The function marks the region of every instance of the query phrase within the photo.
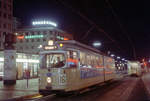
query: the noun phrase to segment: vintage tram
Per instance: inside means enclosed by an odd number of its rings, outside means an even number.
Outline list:
[[[58,41],[54,43],[53,41],[50,41],[48,46],[45,46],[43,50],[40,53],[40,62],[39,81],[39,91],[40,93],[47,92],[58,93],[67,92],[78,91],[91,86],[107,81],[114,79],[116,77],[115,68],[115,63],[114,59],[105,55],[101,52],[98,50],[73,40],[70,40],[66,41]]]

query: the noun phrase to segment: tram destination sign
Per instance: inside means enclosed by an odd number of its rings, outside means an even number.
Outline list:
[[[53,50],[58,48],[55,46],[45,46],[44,49],[47,50]]]

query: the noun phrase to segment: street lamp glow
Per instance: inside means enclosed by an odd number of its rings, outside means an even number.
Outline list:
[[[117,58],[118,59],[120,59],[119,55]]]
[[[123,61],[126,59],[122,58]]]
[[[101,45],[101,43],[99,42],[94,42],[93,45],[95,47],[100,47]]]
[[[57,27],[57,24],[51,21],[47,21],[43,20],[45,21],[34,21],[33,20],[32,25],[36,26],[37,25],[53,25],[51,26]]]
[[[111,53],[111,57],[114,57],[116,55],[112,54]]]
[[[129,60],[124,60],[127,62]]]

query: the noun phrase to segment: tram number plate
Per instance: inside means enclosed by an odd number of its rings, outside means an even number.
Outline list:
[[[52,74],[51,73],[47,73],[46,76],[50,77]]]

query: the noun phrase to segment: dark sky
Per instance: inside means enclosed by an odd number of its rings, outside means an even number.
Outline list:
[[[132,53],[135,53],[136,59],[140,59],[144,57],[145,57],[149,58],[150,54],[150,48],[149,44],[150,36],[150,27],[149,29],[150,23],[150,11],[149,0],[108,0],[94,0],[14,0],[14,15],[22,20],[24,25],[30,25],[33,19],[48,18],[57,23],[58,23],[58,27],[74,35],[75,39],[84,43],[87,44],[91,45],[93,41],[98,40],[102,43],[100,50],[105,51],[110,51],[115,54],[128,59],[134,59],[134,54]],[[88,31],[92,26],[94,28],[89,32],[87,37],[84,38],[84,37]],[[102,32],[98,31],[98,29],[103,29],[107,34],[107,35]],[[90,23],[87,21],[93,21],[94,25]],[[83,15],[87,17],[85,18],[81,17],[82,14]],[[109,37],[107,36],[111,37],[114,41],[111,41]],[[95,26],[95,24],[99,27],[97,28]],[[80,12],[81,15],[79,15]]]

